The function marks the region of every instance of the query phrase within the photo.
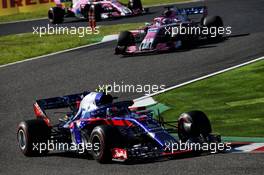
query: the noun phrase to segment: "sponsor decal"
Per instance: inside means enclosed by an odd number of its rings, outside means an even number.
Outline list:
[[[34,5],[41,4],[45,4],[50,3],[55,1],[53,0],[2,0],[2,7],[1,7],[2,9],[13,8],[25,6]]]
[[[37,11],[45,9],[49,10],[48,9],[48,8],[55,5],[54,0],[2,0],[0,3],[0,16],[8,15],[12,14],[16,14],[22,12],[30,12]]]

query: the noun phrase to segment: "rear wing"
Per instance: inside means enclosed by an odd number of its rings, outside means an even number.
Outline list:
[[[33,104],[34,112],[37,118],[41,118],[42,119],[50,126],[50,122],[48,117],[46,114],[45,110],[54,109],[65,108],[69,107],[73,110],[77,110],[79,106],[79,104],[83,97],[90,93],[91,92],[84,92],[82,93],[68,95],[60,97],[56,97],[45,99],[35,100],[37,101]]]
[[[208,10],[206,6],[198,6],[196,7],[184,8],[178,9],[178,13],[180,13],[182,15],[192,15],[201,14],[205,16],[207,16],[208,12]]]
[[[64,96],[60,97],[56,97],[45,99],[41,99],[36,101],[37,104],[44,110],[50,109],[54,109],[70,107],[78,101],[82,101],[80,100],[86,95],[90,93],[88,92],[85,92],[81,93],[69,95]]]

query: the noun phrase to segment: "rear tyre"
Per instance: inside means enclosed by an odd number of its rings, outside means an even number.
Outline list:
[[[91,134],[90,138],[90,142],[93,146],[92,154],[93,158],[99,162],[100,163],[107,163],[111,162],[112,158],[111,148],[118,147],[120,143],[120,135],[117,129],[111,126],[103,125],[102,126],[98,126],[94,128]]]
[[[96,4],[98,5],[95,5],[95,20],[97,21],[101,21],[101,18],[102,8],[100,4]]]
[[[137,9],[142,10],[143,10],[143,6],[142,5],[141,0],[129,0],[128,4],[128,8],[132,10],[132,11],[135,10],[139,10]]]
[[[50,8],[48,12],[48,16],[49,20],[52,24],[58,24],[63,22],[64,20],[65,11],[61,8],[57,7],[52,7],[54,8]]]
[[[202,26],[204,26],[208,28],[210,32],[212,28],[216,28],[216,32],[221,27],[223,27],[223,21],[221,17],[219,16],[207,16],[202,19]],[[223,36],[223,34],[220,34],[217,32],[216,35],[211,33],[212,34],[208,34],[207,38],[210,39],[221,39]]]
[[[90,4],[86,4],[84,8],[81,9],[81,13],[84,17],[85,19],[89,20],[89,16]]]
[[[95,6],[94,4],[94,18],[96,21],[101,21],[101,15],[102,11],[103,11],[101,6],[100,4],[96,4]],[[90,15],[90,11],[93,9],[91,9],[93,6],[92,6],[88,4],[87,4],[83,10],[83,16],[89,20],[90,20],[91,16],[88,15]]]
[[[192,111],[190,112],[181,114],[178,120],[178,135],[180,140],[184,142],[185,142],[190,139],[196,138],[200,136],[203,136],[205,139],[212,131],[212,130],[210,122],[206,114],[201,111]]]
[[[38,149],[41,143],[47,143],[47,142],[50,137],[50,129],[47,125],[44,120],[36,119],[32,120],[29,120],[19,123],[17,133],[17,138],[19,147],[22,153],[26,156],[36,156],[43,155],[47,153],[48,153],[47,146],[47,144],[45,145],[46,149],[42,150],[42,152]],[[36,146],[38,147],[34,147],[34,145]]]

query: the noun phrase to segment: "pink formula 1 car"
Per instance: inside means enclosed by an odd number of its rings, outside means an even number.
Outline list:
[[[170,51],[173,50],[187,47],[189,48],[194,46],[198,44],[202,40],[213,40],[220,41],[224,33],[225,34],[230,33],[230,31],[223,31],[230,28],[224,28],[222,19],[218,16],[207,16],[207,7],[205,6],[187,8],[179,9],[170,6],[163,14],[162,16],[154,18],[153,22],[140,29],[132,31],[124,31],[119,34],[118,42],[115,50],[115,54],[130,55],[158,52]],[[197,21],[197,16],[199,18]]]
[[[142,6],[141,0],[129,0],[128,4],[126,5],[116,0],[54,0],[56,7],[53,7],[49,9],[48,13],[48,17],[51,23],[56,24],[61,23],[63,22],[65,17],[75,17],[83,19],[89,19],[89,12],[91,5],[94,5],[95,17],[96,21],[99,21],[103,19],[113,18],[120,17],[124,17],[140,15],[144,14],[148,12],[148,9],[144,9]]]

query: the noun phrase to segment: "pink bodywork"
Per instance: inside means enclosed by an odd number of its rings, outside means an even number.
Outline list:
[[[99,2],[102,6],[103,7],[111,7],[117,10],[117,11],[121,11],[124,7],[121,3],[116,0],[92,0],[94,1],[88,0],[78,0],[80,1],[76,1],[73,5],[72,8],[67,9],[75,13],[77,13],[80,9],[83,5],[83,7],[87,4],[91,4],[91,3],[95,4],[99,4]],[[57,7],[62,7],[62,5],[63,1],[59,0],[54,0],[55,3]],[[112,13],[112,16],[120,16],[120,14],[118,13]]]
[[[146,28],[141,29],[132,31],[131,32],[136,38],[140,33],[146,29],[148,30],[148,31],[141,44],[139,48],[138,48],[135,46],[131,46],[127,48],[126,52],[129,53],[142,53],[156,51],[164,51],[168,50],[172,47],[174,47],[175,43],[159,43],[154,47],[156,48],[152,48],[152,44],[158,33],[159,29],[163,26],[167,24],[174,23],[179,23],[190,22],[187,20],[186,22],[186,20],[182,15],[178,15],[177,12],[178,11],[173,11],[171,15],[167,17],[164,16],[155,18],[154,19],[151,25]]]

